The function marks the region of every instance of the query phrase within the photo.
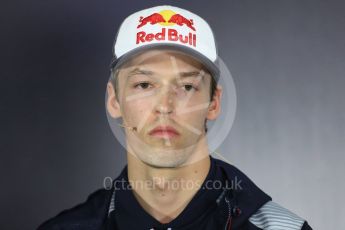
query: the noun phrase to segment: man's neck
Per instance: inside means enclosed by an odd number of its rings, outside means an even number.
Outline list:
[[[161,223],[167,223],[176,218],[184,209],[199,189],[206,177],[210,169],[210,160],[209,153],[199,151],[197,154],[205,156],[198,161],[181,167],[173,168],[161,168],[153,167],[143,162],[135,156],[133,154],[127,153],[128,165],[128,178],[130,182],[132,182],[133,193],[137,200],[144,209],[147,212]]]

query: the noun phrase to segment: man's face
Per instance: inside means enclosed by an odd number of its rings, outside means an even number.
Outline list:
[[[205,137],[205,121],[208,117],[210,102],[210,91],[211,77],[199,62],[180,52],[169,50],[152,50],[140,54],[134,57],[121,68],[118,74],[117,86],[118,102],[123,120],[125,126],[136,127],[136,131],[132,131],[126,130],[127,145],[131,152],[139,158],[148,164],[160,167],[174,167],[185,162],[195,149],[199,141]]]

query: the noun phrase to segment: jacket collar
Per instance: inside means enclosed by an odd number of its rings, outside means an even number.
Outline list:
[[[136,226],[156,227],[164,229],[190,225],[196,220],[202,216],[204,212],[214,206],[217,210],[219,215],[215,215],[220,224],[224,224],[231,214],[232,220],[232,225],[234,229],[244,224],[249,218],[253,214],[262,206],[272,199],[261,190],[243,173],[234,166],[210,156],[211,160],[211,165],[210,170],[201,188],[205,187],[206,181],[217,180],[222,180],[224,183],[221,190],[215,190],[211,191],[202,189],[199,190],[185,209],[180,215],[168,224],[161,224],[146,212],[142,208],[134,196],[131,190],[121,189],[117,189],[112,191],[115,198],[115,214],[117,209],[122,218],[117,219],[121,221],[124,217],[135,221]],[[127,166],[125,166],[118,178],[114,179],[114,184],[118,181],[128,186],[128,181]]]
[[[131,219],[136,219],[136,225],[146,227],[149,229],[153,227],[165,229],[178,227],[185,226],[192,224],[195,220],[199,218],[208,210],[213,206],[216,208],[216,200],[219,196],[222,191],[220,189],[211,191],[204,189],[199,189],[187,206],[174,220],[167,224],[162,224],[154,218],[147,213],[140,205],[134,196],[132,190],[122,189],[116,189],[115,192],[115,213],[118,208],[119,214],[123,218],[117,218],[121,221],[123,221],[125,217],[122,215],[125,214]],[[201,186],[201,188],[205,187],[206,181],[212,181],[223,176],[220,171],[216,170],[215,162],[211,156],[211,164],[210,169],[207,175],[205,180]],[[114,182],[115,185],[116,181],[123,181],[120,183],[124,183],[126,188],[129,185],[128,180],[128,170],[127,165],[122,171],[120,175]]]
[[[225,189],[223,193],[219,198],[218,202],[219,206],[220,213],[219,217],[226,221],[230,214],[232,218],[232,225],[234,230],[241,226],[261,207],[266,203],[272,199],[252,182],[246,175],[234,166],[223,161],[213,158],[214,159],[217,170],[221,171],[226,179],[226,184]]]

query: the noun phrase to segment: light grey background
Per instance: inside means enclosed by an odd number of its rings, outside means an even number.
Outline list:
[[[0,103],[1,123],[0,154],[1,186],[1,229],[34,229],[38,224],[61,211],[85,200],[88,194],[102,186],[103,177],[116,177],[125,163],[124,151],[116,141],[108,126],[104,105],[104,97],[113,40],[120,22],[129,14],[137,10],[157,4],[169,4],[184,7],[204,17],[211,25],[216,35],[221,56],[231,71],[236,86],[238,107],[233,128],[226,142],[218,150],[244,172],[276,201],[306,219],[314,229],[345,229],[344,167],[345,127],[344,77],[345,67],[345,1],[295,0],[177,1],[84,1],[26,2],[17,0],[3,3],[1,18],[2,28]]]

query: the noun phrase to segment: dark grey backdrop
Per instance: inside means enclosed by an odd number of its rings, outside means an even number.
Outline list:
[[[113,38],[120,23],[129,13],[156,4],[171,4],[187,8],[203,16],[213,27],[220,49],[220,55],[228,65],[233,75],[238,95],[238,108],[233,130],[219,151],[246,173],[278,202],[307,219],[315,229],[344,229],[345,203],[344,169],[345,125],[344,79],[345,63],[345,1],[297,0],[275,0],[191,1],[84,1],[32,1],[1,1],[1,23],[0,146],[1,211],[0,229],[35,229],[39,223],[65,209],[85,200],[88,194],[102,186],[103,178],[107,176],[115,177],[125,163],[125,154],[108,127],[104,105],[104,97]]]

